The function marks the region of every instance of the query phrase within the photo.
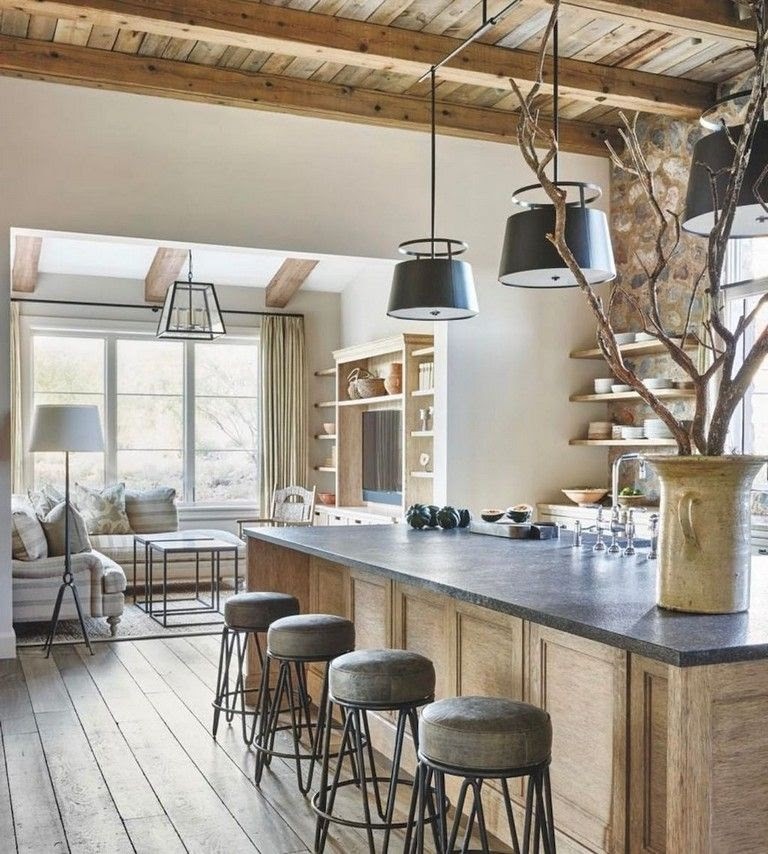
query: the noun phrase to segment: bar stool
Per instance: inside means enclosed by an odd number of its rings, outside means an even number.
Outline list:
[[[259,634],[267,631],[272,622],[283,617],[298,614],[300,609],[298,600],[291,595],[274,592],[249,592],[232,596],[226,601],[224,611],[224,626],[222,632],[215,697],[212,704],[214,708],[212,734],[216,738],[221,713],[224,712],[227,723],[231,723],[236,715],[241,718],[243,740],[250,745],[254,739],[260,688],[245,689],[244,668],[249,635],[252,639],[263,670],[264,660]],[[230,687],[230,667],[234,655],[238,669],[233,688]],[[252,711],[246,708],[246,701],[251,694],[256,696]],[[250,719],[250,733],[247,725]]]
[[[511,841],[515,854],[530,852],[532,822],[534,851],[539,852],[539,841],[545,854],[555,854],[555,840],[549,770],[552,741],[552,728],[549,713],[539,708],[525,703],[502,698],[468,696],[441,700],[427,706],[422,713],[419,730],[420,739],[417,775],[418,807],[416,821],[416,852],[422,853],[430,787],[434,779],[438,805],[443,802],[446,774],[463,778],[449,835],[446,811],[440,808],[438,854],[454,851],[459,831],[460,818],[470,789],[473,801],[460,851],[467,851],[477,824],[483,854],[491,852],[482,801],[482,786],[487,779],[500,781]],[[508,784],[509,778],[528,777],[522,848],[516,830]],[[408,838],[405,851],[411,851]]]
[[[388,851],[391,830],[409,827],[409,822],[392,822],[398,785],[412,783],[400,777],[400,766],[405,733],[408,727],[418,748],[418,708],[433,700],[435,687],[435,671],[432,662],[424,656],[404,650],[382,649],[351,652],[334,659],[330,665],[326,720],[331,721],[334,704],[340,709],[344,721],[332,779],[329,784],[329,766],[331,757],[330,728],[325,729],[320,786],[311,803],[317,815],[315,842],[315,853],[324,851],[330,823],[365,829],[370,854],[376,853],[373,831],[384,831],[382,854]],[[397,719],[391,771],[388,776],[380,776],[376,770],[367,716],[369,711],[397,711]],[[361,793],[363,821],[344,818],[333,812],[338,789],[351,785],[358,787]],[[342,767],[349,756],[352,774],[349,779],[341,780]],[[372,788],[378,820],[372,819],[368,785]],[[386,784],[386,799],[382,793],[382,784]]]
[[[328,667],[331,660],[354,649],[355,637],[354,623],[344,618],[326,614],[310,614],[284,617],[272,623],[267,634],[267,651],[262,672],[258,734],[254,742],[256,752],[255,784],[259,787],[264,770],[274,756],[295,760],[298,785],[302,794],[307,794],[311,786],[315,764],[320,758],[328,692]],[[305,666],[310,663],[324,663],[323,683],[316,722],[312,720]],[[290,752],[276,751],[274,745],[276,733],[290,729],[294,749]],[[279,670],[274,691],[269,690],[271,661],[279,663]],[[281,724],[279,719],[286,706],[290,712],[290,724]],[[302,753],[301,740],[305,730],[309,747]],[[302,772],[302,760],[310,761],[306,779]]]

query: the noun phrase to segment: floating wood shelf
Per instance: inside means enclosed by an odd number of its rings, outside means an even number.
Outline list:
[[[414,478],[430,479],[434,479],[434,473],[425,471],[411,471],[410,476]]]
[[[326,401],[315,403],[315,408],[334,408],[336,405],[336,401],[334,400],[332,401]]]
[[[424,431],[411,431],[410,436],[416,438],[425,438],[434,437],[434,431],[430,430]]]
[[[319,434],[315,435],[315,439],[328,441],[329,440],[336,440],[336,434],[328,434],[322,433],[324,434]]]
[[[316,471],[321,472],[336,473],[336,467],[322,466],[317,466],[313,468]]]
[[[403,397],[402,393],[398,394],[390,395],[384,395],[373,397],[360,399],[339,401],[338,404],[340,407],[355,406],[362,406],[374,403],[391,402],[395,402],[402,401]]]
[[[412,396],[415,397],[430,396],[434,395],[434,389],[427,389],[423,390],[415,390],[411,392]]]
[[[412,351],[412,357],[424,357],[434,355],[435,351],[434,346],[429,346]]]
[[[336,372],[336,368],[334,367],[320,370],[314,372],[315,377],[330,377],[335,376]]]
[[[664,345],[656,340],[648,341],[635,342],[618,346],[622,354],[629,356],[662,355],[669,353]],[[574,359],[604,359],[602,351],[597,348],[592,348],[588,349],[580,349],[571,352],[570,357]],[[685,345],[685,349],[693,349],[698,345],[694,338],[689,338]]]
[[[632,392],[593,394],[577,394],[571,395],[570,400],[573,402],[602,402],[625,401],[638,401],[642,400],[638,392]],[[692,398],[696,395],[694,389],[680,389],[678,388],[653,390],[653,394],[660,399],[675,399]]]
[[[677,446],[676,439],[639,439],[635,440],[613,439],[571,439],[569,445],[583,445],[605,447],[656,447]]]

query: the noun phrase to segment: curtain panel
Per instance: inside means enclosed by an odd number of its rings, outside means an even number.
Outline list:
[[[24,457],[22,423],[21,347],[20,324],[19,304],[12,302],[10,306],[10,390],[11,434],[11,467],[12,493],[19,493],[24,492],[24,482],[23,467]]]
[[[274,490],[291,485],[305,486],[308,472],[307,397],[307,377],[304,323],[303,317],[270,315],[263,317],[260,334],[261,396],[260,418],[261,454],[261,510],[268,514]]]

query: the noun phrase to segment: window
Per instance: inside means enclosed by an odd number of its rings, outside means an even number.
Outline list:
[[[145,489],[157,486],[173,486],[184,501],[205,503],[256,502],[259,490],[258,455],[258,345],[256,339],[228,337],[216,342],[157,341],[153,336],[32,330],[32,404],[51,402],[96,402],[102,413],[106,450],[105,454],[74,454],[71,458],[71,479],[97,486],[121,480],[132,488]],[[31,478],[35,485],[63,483],[63,457],[57,454],[30,454]]]

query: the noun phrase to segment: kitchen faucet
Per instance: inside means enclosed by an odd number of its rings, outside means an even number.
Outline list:
[[[613,462],[612,469],[611,508],[618,507],[619,478],[621,463],[634,460],[639,460],[639,479],[645,479],[646,475],[646,461],[643,454],[636,452],[628,452],[618,456]]]

